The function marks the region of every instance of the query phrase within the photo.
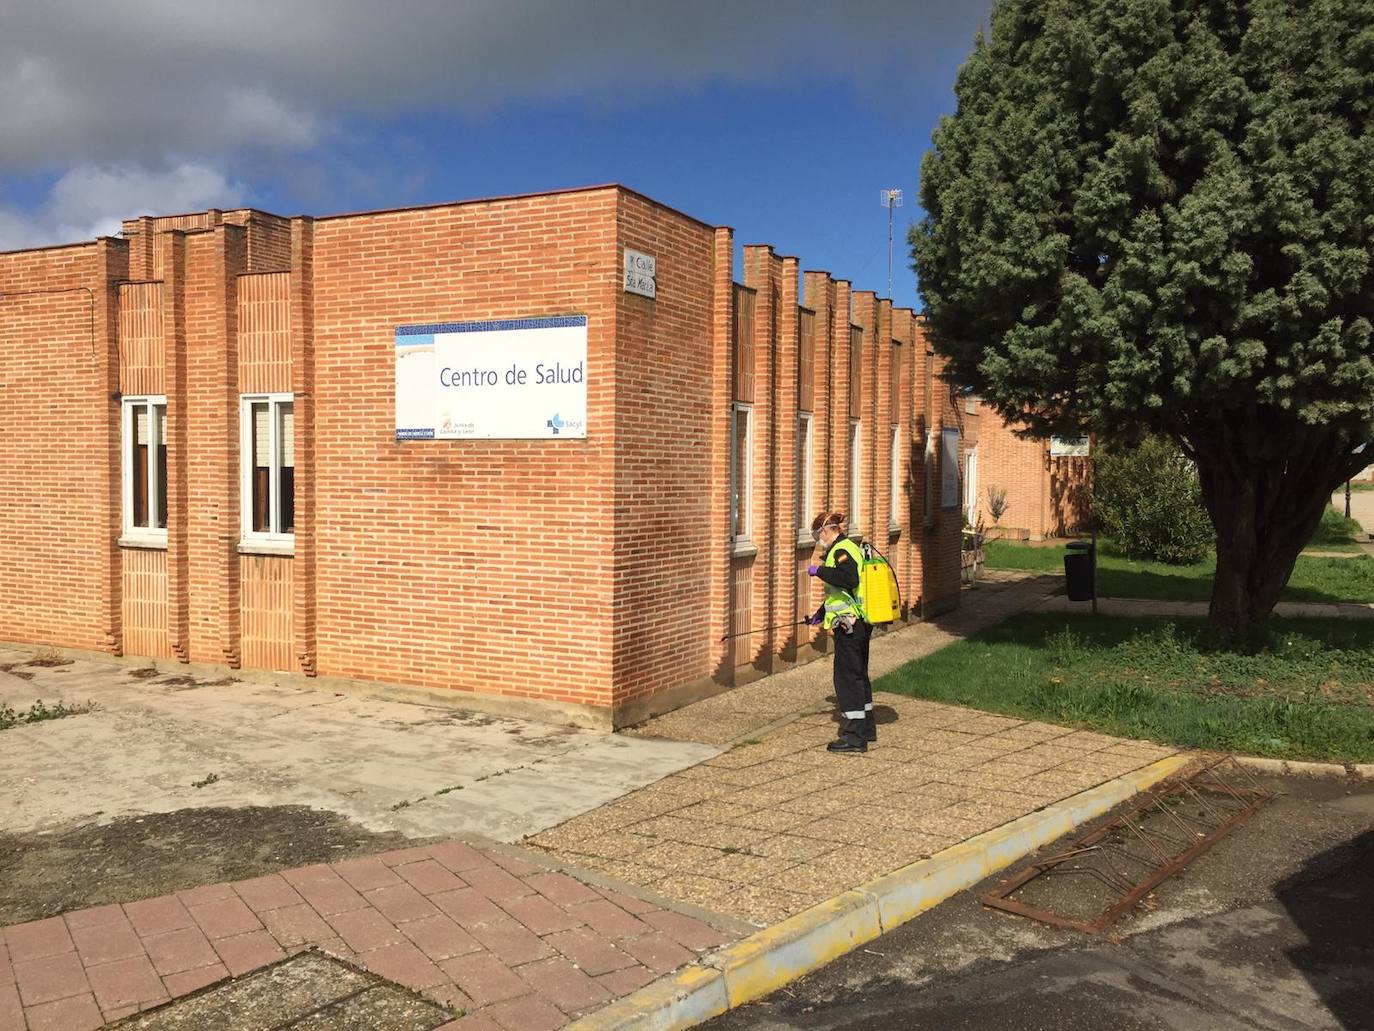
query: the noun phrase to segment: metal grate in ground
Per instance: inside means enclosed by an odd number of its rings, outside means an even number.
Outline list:
[[[120,1031],[201,1031],[208,1028],[227,1031],[433,1031],[459,1016],[412,992],[317,951],[308,951],[235,979],[220,982],[114,1025]]]

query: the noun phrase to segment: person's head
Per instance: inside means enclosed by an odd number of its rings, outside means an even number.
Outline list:
[[[833,545],[837,538],[843,534],[846,523],[845,515],[840,512],[823,512],[813,519],[812,526],[813,536],[823,549],[827,549]]]

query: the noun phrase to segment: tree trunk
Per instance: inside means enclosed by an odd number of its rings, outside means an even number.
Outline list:
[[[1250,650],[1260,644],[1268,620],[1291,575],[1297,559],[1315,531],[1341,470],[1341,462],[1329,458],[1321,461],[1238,465],[1230,455],[1198,451],[1197,463],[1204,498],[1216,533],[1217,563],[1208,620],[1223,644]]]

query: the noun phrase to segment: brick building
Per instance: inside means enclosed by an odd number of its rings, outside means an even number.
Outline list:
[[[974,526],[980,518],[994,535],[1014,539],[1040,540],[1077,533],[1087,525],[1090,513],[1091,468],[1086,441],[1028,439],[1017,435],[1017,428],[973,396],[959,399],[966,427],[962,453],[965,515]],[[1005,508],[995,525],[991,511],[989,491],[1005,491]]]
[[[960,503],[941,467],[940,430],[961,424],[914,314],[761,246],[747,247],[737,283],[732,230],[706,224],[617,186],[399,210],[289,219],[250,209],[128,220],[119,238],[0,255],[0,619],[0,640],[160,660],[301,674],[339,686],[384,687],[501,711],[528,712],[590,725],[621,725],[824,652],[819,633],[793,625],[818,603],[806,530],[812,513],[830,506],[856,511],[857,528],[895,562],[912,619],[958,604]],[[555,412],[546,439],[408,439],[399,430],[397,367],[403,332],[568,325],[585,337],[585,427],[573,436]],[[626,249],[652,258],[651,297],[627,288]]]

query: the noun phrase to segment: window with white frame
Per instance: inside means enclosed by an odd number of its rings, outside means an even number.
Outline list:
[[[748,541],[751,533],[751,520],[750,516],[753,474],[752,407],[747,404],[736,402],[732,406],[730,448],[731,492],[731,541],[736,544]]]
[[[896,530],[900,528],[902,521],[902,495],[901,430],[900,423],[892,426],[891,449],[890,488],[890,520],[889,529]]]
[[[797,455],[797,492],[796,523],[799,541],[809,541],[811,537],[810,524],[811,520],[810,507],[814,492],[814,445],[813,418],[811,412],[801,412],[798,416]]]
[[[242,473],[241,490],[242,536],[244,541],[288,546],[294,543],[294,429],[293,396],[289,394],[243,396],[241,434]]]
[[[957,509],[960,504],[960,433],[958,428],[942,427],[940,464],[941,476],[941,509]]]
[[[862,456],[861,439],[861,424],[859,420],[852,420],[850,430],[850,480],[848,522],[850,535],[856,537],[861,535]]]
[[[140,539],[148,543],[165,545],[167,538],[167,450],[165,437],[166,419],[166,398],[161,395],[122,398],[122,534],[125,539]]]
[[[934,428],[927,430],[925,440],[924,465],[922,482],[923,512],[923,521],[926,526],[932,525],[934,515],[933,502],[934,489],[933,480],[936,467],[936,438]]]

